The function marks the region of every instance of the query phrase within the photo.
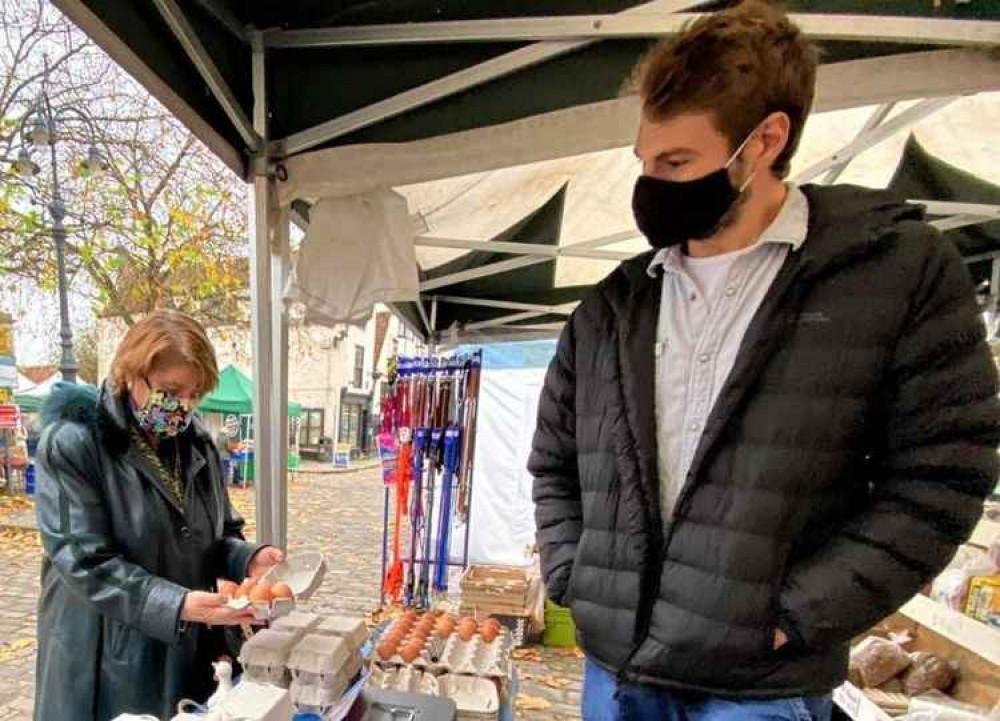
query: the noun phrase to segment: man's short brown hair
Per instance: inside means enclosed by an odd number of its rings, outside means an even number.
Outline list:
[[[146,379],[151,371],[159,366],[181,363],[191,366],[199,376],[197,394],[200,399],[213,389],[217,383],[219,374],[214,349],[202,325],[192,317],[175,310],[160,309],[152,312],[131,327],[118,347],[112,364],[110,376],[112,388],[117,392],[122,392],[133,378]]]
[[[817,60],[817,51],[782,11],[761,0],[748,0],[734,8],[710,14],[698,19],[677,36],[666,39],[654,47],[636,69],[632,82],[641,99],[645,115],[655,122],[685,112],[711,111],[719,129],[727,138],[733,151],[770,113],[785,112],[791,120],[788,143],[771,168],[777,177],[786,177],[813,101]]]

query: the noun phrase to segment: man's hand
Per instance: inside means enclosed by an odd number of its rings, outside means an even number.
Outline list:
[[[248,571],[249,578],[258,579],[262,576],[274,566],[284,561],[285,556],[281,550],[272,546],[265,546],[258,551],[252,558]]]
[[[782,630],[776,629],[774,634],[773,649],[777,650],[781,648],[787,644],[789,640],[786,634]]]
[[[214,593],[199,591],[191,591],[186,595],[181,615],[183,621],[194,623],[199,623],[211,626],[233,626],[252,623],[255,619],[253,606],[238,610],[227,607],[225,597]]]

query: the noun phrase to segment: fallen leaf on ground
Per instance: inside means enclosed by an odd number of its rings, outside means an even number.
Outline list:
[[[532,661],[541,663],[543,660],[540,652],[534,649],[528,648],[524,648],[520,649],[516,649],[512,652],[512,656],[515,660],[528,661]]]
[[[529,696],[525,696],[521,695],[516,700],[516,707],[521,710],[546,710],[552,708],[552,703],[545,699]]]
[[[0,663],[3,663],[20,655],[26,653],[33,651],[36,645],[36,639],[30,637],[16,640],[7,644],[0,645]]]
[[[568,679],[551,676],[540,679],[541,683],[551,688],[558,689],[563,689],[572,686],[573,682]]]

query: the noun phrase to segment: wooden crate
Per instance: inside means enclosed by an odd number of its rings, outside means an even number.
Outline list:
[[[465,573],[461,582],[463,613],[481,615],[529,616],[532,610],[537,583],[535,578],[527,569],[515,567],[474,565]]]

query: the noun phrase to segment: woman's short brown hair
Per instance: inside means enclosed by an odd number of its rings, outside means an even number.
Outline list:
[[[132,378],[146,378],[153,369],[160,365],[180,362],[188,364],[197,370],[199,376],[198,397],[202,397],[214,388],[218,380],[218,368],[214,349],[202,325],[192,317],[175,310],[156,310],[139,321],[129,329],[118,347],[112,364],[110,377],[112,385],[116,392],[121,392]]]
[[[814,47],[782,11],[761,0],[747,0],[736,7],[700,17],[680,34],[657,44],[637,67],[633,77],[633,89],[639,93],[645,115],[653,120],[663,120],[682,112],[707,111],[713,113],[718,128],[728,139],[733,151],[769,114],[785,112],[791,120],[788,143],[771,168],[776,177],[786,177],[813,102],[818,54]]]

